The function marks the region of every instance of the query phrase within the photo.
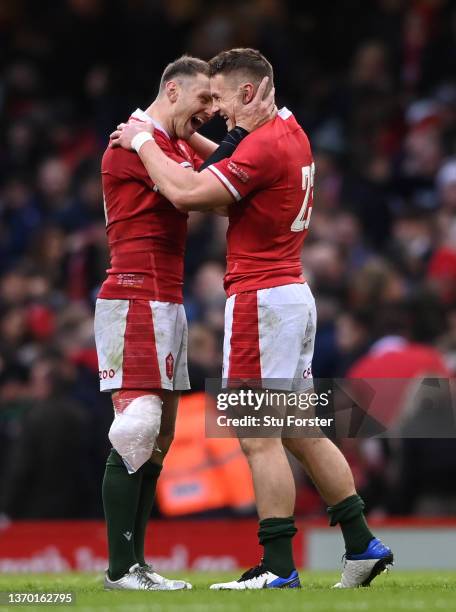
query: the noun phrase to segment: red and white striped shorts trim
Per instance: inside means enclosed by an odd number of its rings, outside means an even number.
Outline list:
[[[226,302],[223,372],[224,385],[237,384],[241,381],[250,382],[256,386],[294,391],[307,390],[312,384],[312,360],[314,348],[316,328],[316,312],[315,303],[310,287],[306,284],[292,284],[241,293],[231,296]]]
[[[117,389],[155,389],[184,390],[190,388],[187,367],[187,323],[183,304],[143,300],[117,300],[97,299],[95,314],[95,336],[99,365],[100,386],[101,392]]]

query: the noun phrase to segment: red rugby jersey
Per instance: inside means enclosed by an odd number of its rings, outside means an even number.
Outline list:
[[[119,148],[112,149],[107,147],[102,160],[102,180],[111,266],[107,271],[107,276],[97,297],[108,299],[143,299],[182,303],[183,266],[188,214],[180,212],[156,190],[139,156],[134,152]],[[202,162],[185,141],[170,138],[163,128],[155,122],[154,139],[166,155],[180,164],[197,169]],[[150,117],[138,109],[130,118],[141,121],[151,121]]]
[[[351,391],[363,407],[368,410],[370,416],[386,426],[398,425],[398,418],[402,413],[405,417],[411,404],[418,408],[419,388],[424,390],[425,386],[421,387],[423,378],[450,378],[452,374],[447,367],[441,354],[434,347],[419,343],[409,342],[403,338],[395,336],[387,336],[374,343],[369,352],[354,363],[346,375],[348,379],[363,379],[360,385],[355,381]],[[440,407],[434,404],[434,409]]]
[[[223,184],[237,202],[230,207],[227,241],[227,271],[225,277],[225,288],[228,295],[287,284],[304,282],[300,256],[303,243],[307,233],[312,209],[314,174],[315,168],[308,138],[289,110],[283,107],[275,118],[250,134],[242,141],[231,157],[208,167]]]

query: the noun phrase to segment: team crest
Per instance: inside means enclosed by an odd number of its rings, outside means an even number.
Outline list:
[[[169,353],[165,360],[166,368],[166,374],[168,378],[168,379],[172,380],[174,371],[174,359],[173,354]]]

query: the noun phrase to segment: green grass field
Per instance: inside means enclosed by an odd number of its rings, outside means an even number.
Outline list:
[[[108,592],[103,590],[101,575],[88,574],[30,575],[0,575],[0,591],[33,592],[74,592],[76,599],[76,604],[63,606],[51,606],[54,610],[81,610],[140,612],[239,612],[352,611],[446,610],[456,612],[456,572],[400,572],[394,570],[377,578],[370,588],[342,591],[329,589],[340,574],[332,572],[301,572],[302,589],[240,592],[214,592],[207,589],[212,582],[235,578],[234,574],[186,573],[179,576],[193,582],[193,591],[175,592]],[[12,605],[8,607],[0,605],[0,610],[44,610],[50,606]]]

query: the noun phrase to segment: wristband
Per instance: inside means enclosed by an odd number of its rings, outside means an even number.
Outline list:
[[[154,141],[153,137],[149,132],[143,131],[144,132],[140,132],[134,136],[131,142],[131,146],[138,154],[141,147],[145,142],[150,141]]]

